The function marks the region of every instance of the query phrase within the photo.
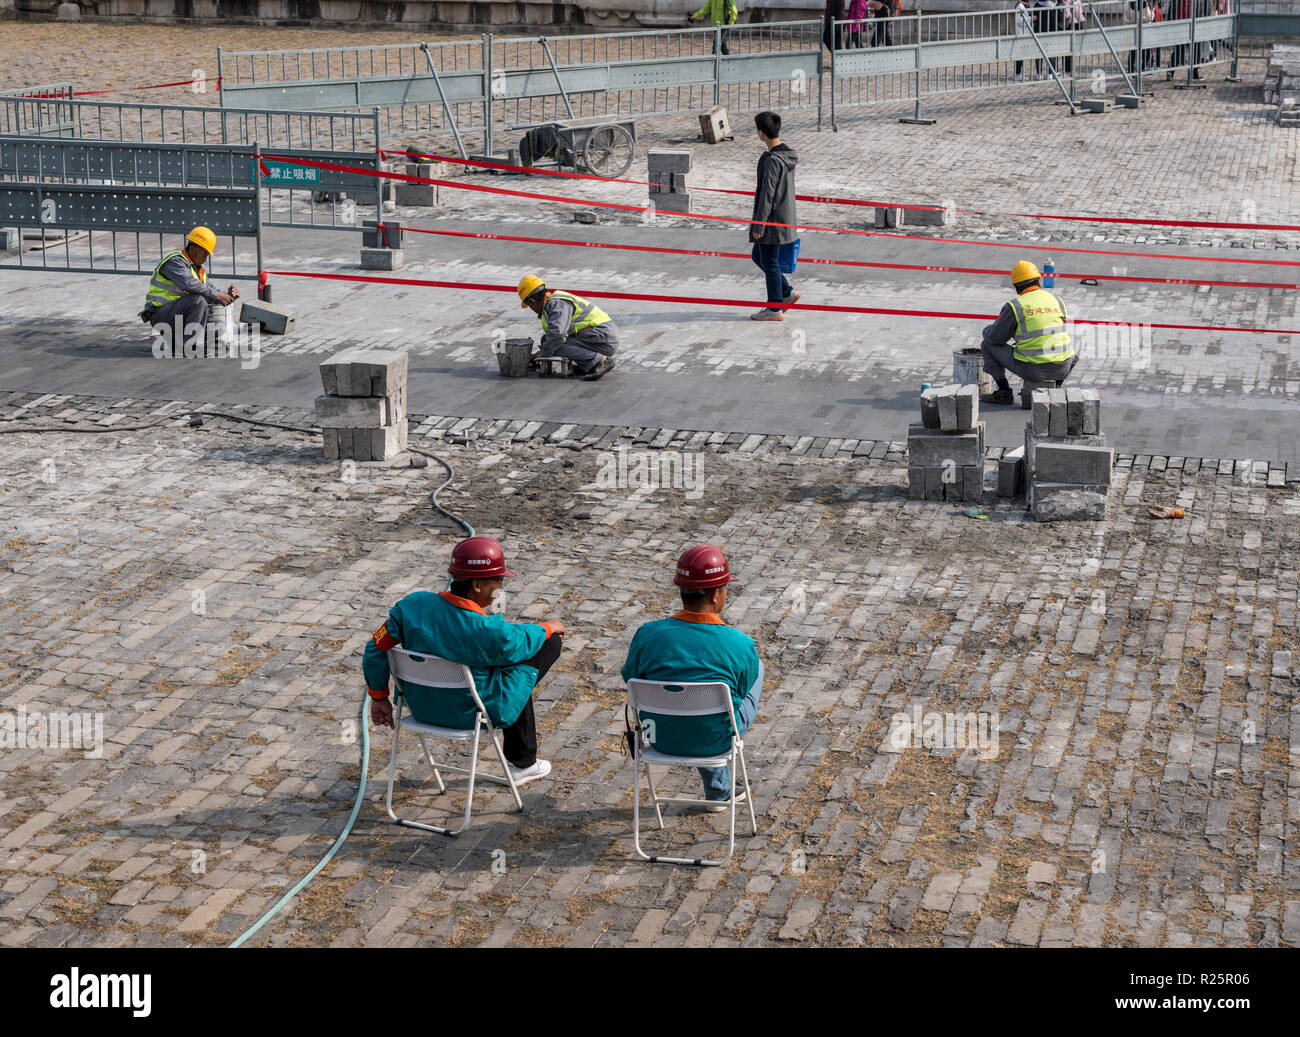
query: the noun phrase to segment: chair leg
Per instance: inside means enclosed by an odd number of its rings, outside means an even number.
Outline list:
[[[392,746],[385,804],[388,815],[393,822],[401,823],[394,813],[392,807],[392,798],[395,776],[397,753],[401,727],[400,721],[403,704],[399,703],[398,714],[394,719],[394,724],[392,740]]]
[[[653,782],[653,778],[650,764],[646,761],[642,761],[644,765],[648,784],[656,812],[660,829],[663,830],[665,827],[659,800]]]
[[[440,794],[446,792],[446,787],[438,768],[432,757],[424,733],[418,733],[419,742],[424,752],[426,760],[432,769],[433,774],[438,783]]]
[[[757,835],[756,815],[754,809],[754,799],[748,778],[742,743],[738,748],[738,755],[740,771],[742,776],[746,798],[751,819],[751,835]]]
[[[522,811],[524,807],[517,787],[514,781],[510,766],[504,755],[501,737],[496,730],[491,729],[491,739],[508,784],[516,803],[518,811]]]
[[[633,820],[634,834],[634,847],[638,856],[646,860],[653,859],[642,850],[639,841],[639,796],[640,770],[641,763],[639,754],[634,746],[632,766],[633,772],[634,798]]]

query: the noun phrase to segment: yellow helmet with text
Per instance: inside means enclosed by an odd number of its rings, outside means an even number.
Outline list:
[[[191,230],[186,237],[186,241],[197,245],[205,250],[210,255],[214,253],[217,239],[213,231],[205,226],[197,226]]]

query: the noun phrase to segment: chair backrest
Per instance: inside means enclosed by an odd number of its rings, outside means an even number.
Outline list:
[[[735,735],[736,727],[730,688],[726,682],[668,682],[633,679],[626,682],[631,709],[668,716],[699,717],[726,714]]]
[[[468,692],[478,713],[487,716],[486,710],[478,694],[471,670],[465,665],[431,654],[395,647],[386,652],[392,673],[400,683],[403,694],[410,701],[409,688],[427,689],[434,697],[447,700],[452,706]]]

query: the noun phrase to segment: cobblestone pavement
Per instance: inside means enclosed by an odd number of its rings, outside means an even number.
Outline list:
[[[453,841],[384,824],[380,785],[370,784],[356,831],[338,858],[257,940],[271,944],[756,945],[787,943],[923,945],[1299,945],[1295,647],[1300,496],[1230,465],[1120,464],[1104,524],[1037,526],[1011,505],[990,506],[988,525],[943,506],[906,502],[902,454],[858,445],[421,417],[414,439],[452,459],[458,474],[441,501],[505,543],[516,572],[506,609],[516,617],[560,614],[572,630],[564,657],[538,691],[539,732],[555,778],[525,787],[525,814],[489,793],[467,833]],[[0,415],[35,427],[164,424],[142,431],[5,435],[0,490],[6,539],[0,547],[0,716],[61,710],[104,714],[103,752],[25,748],[0,754],[0,942],[11,945],[183,945],[228,942],[306,872],[342,827],[358,780],[359,648],[392,601],[414,587],[436,587],[455,532],[426,506],[437,469],[325,463],[313,438],[215,419],[187,429],[183,404],[6,394]],[[760,713],[747,739],[759,824],[726,867],[700,872],[631,860],[629,766],[619,750],[623,695],[616,674],[635,626],[672,608],[669,566],[686,542],[723,543],[741,580],[727,619],[756,637],[768,670]],[[996,714],[995,753],[894,746],[889,718],[916,710]],[[664,477],[697,460],[703,481],[638,491],[597,488],[617,446],[646,471]],[[671,812],[661,845],[692,853],[719,847],[720,818]],[[409,749],[397,798],[415,813],[455,810],[458,796],[430,797]],[[1145,504],[1184,506],[1184,522],[1151,522]],[[382,779],[387,732],[375,734],[370,776]],[[267,409],[261,418],[306,423],[305,412]]]

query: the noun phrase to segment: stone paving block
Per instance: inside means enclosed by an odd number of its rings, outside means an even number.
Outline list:
[[[940,419],[938,405],[938,391],[932,387],[922,391],[920,398],[920,404],[922,423],[925,428],[936,430],[940,429]]]
[[[1052,388],[1047,391],[1049,399],[1048,412],[1049,423],[1048,434],[1052,437],[1061,437],[1067,435],[1067,416],[1065,390],[1061,388]]]
[[[1034,433],[1042,438],[1050,434],[1050,398],[1048,389],[1034,389],[1032,395],[1032,417],[1031,426]]]
[[[403,385],[395,394],[387,396],[344,396],[326,395],[318,396],[315,401],[315,421],[320,428],[375,428],[387,425],[393,425],[405,418],[403,399],[406,390]]]
[[[955,428],[959,431],[968,431],[974,429],[979,421],[979,388],[976,384],[959,385],[955,391],[956,414],[956,421]]]
[[[1113,455],[1109,448],[1067,444],[1045,441],[1037,444],[1030,478],[1037,482],[1058,483],[1075,483],[1106,487],[1110,486]]]
[[[919,424],[909,425],[907,445],[909,465],[925,467],[950,465],[961,466],[983,464],[984,446],[984,423],[980,422],[972,432],[934,432]]]
[[[950,384],[933,390],[935,403],[938,411],[940,422],[940,428],[945,431],[957,431],[959,427],[958,422],[957,397],[958,386]]]
[[[1099,521],[1104,519],[1106,514],[1106,487],[1064,483],[1030,482],[1028,495],[1030,512],[1035,521]]]
[[[319,365],[324,391],[327,395],[362,397],[373,396],[385,396],[407,384],[408,354],[402,350],[391,350],[361,347],[351,347],[341,351]]]
[[[647,149],[647,169],[654,173],[674,173],[683,174],[690,173],[693,153],[691,149],[681,148],[660,148]]]
[[[1082,433],[1086,435],[1094,435],[1101,434],[1100,405],[1100,393],[1096,390],[1088,389],[1076,390],[1082,399],[1083,406]]]
[[[998,497],[1015,498],[1024,494],[1025,480],[1025,448],[1021,446],[1004,454],[999,461],[998,472]]]
[[[399,269],[404,265],[405,249],[367,248],[363,247],[360,251],[360,265],[363,270],[391,271]]]

